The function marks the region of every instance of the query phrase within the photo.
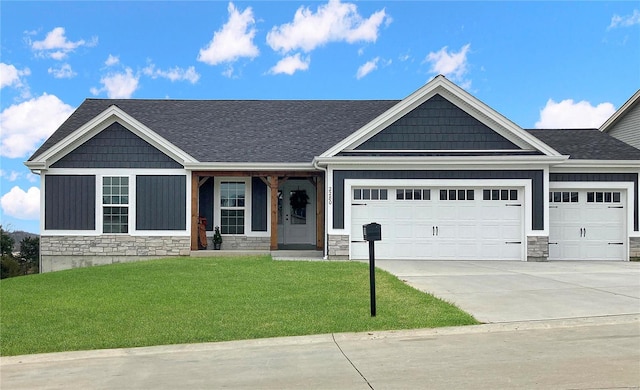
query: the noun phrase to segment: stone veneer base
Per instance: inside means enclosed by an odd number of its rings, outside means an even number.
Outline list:
[[[41,273],[74,268],[153,259],[165,257],[190,256],[190,236],[139,236],[117,235],[102,235],[100,236],[40,236],[40,248],[41,254],[40,267]]]

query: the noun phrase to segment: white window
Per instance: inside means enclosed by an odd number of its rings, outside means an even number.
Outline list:
[[[103,221],[103,233],[128,233],[129,219],[129,178],[117,176],[106,176],[102,178],[102,199]]]
[[[220,190],[220,229],[222,234],[236,234],[240,235],[245,233],[246,197],[246,183],[238,181],[221,181],[219,186]]]

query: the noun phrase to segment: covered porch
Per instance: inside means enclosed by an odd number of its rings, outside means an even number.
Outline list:
[[[323,251],[325,243],[325,183],[324,172],[315,170],[287,171],[261,171],[193,170],[191,174],[191,252],[213,249],[211,239],[215,225],[219,226],[223,237],[222,251],[261,253],[279,251]],[[203,247],[203,226],[206,233],[206,248]],[[200,226],[204,216],[207,225]]]

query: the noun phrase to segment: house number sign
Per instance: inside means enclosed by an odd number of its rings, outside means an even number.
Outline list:
[[[332,188],[330,185],[328,188],[328,200],[327,200],[329,205],[332,205]]]

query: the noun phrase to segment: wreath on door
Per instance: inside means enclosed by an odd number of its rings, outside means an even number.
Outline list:
[[[309,196],[307,195],[306,190],[294,190],[296,191],[292,191],[292,193],[290,197],[290,204],[293,209],[296,209],[305,208],[308,203],[309,205],[308,199],[309,201]]]

